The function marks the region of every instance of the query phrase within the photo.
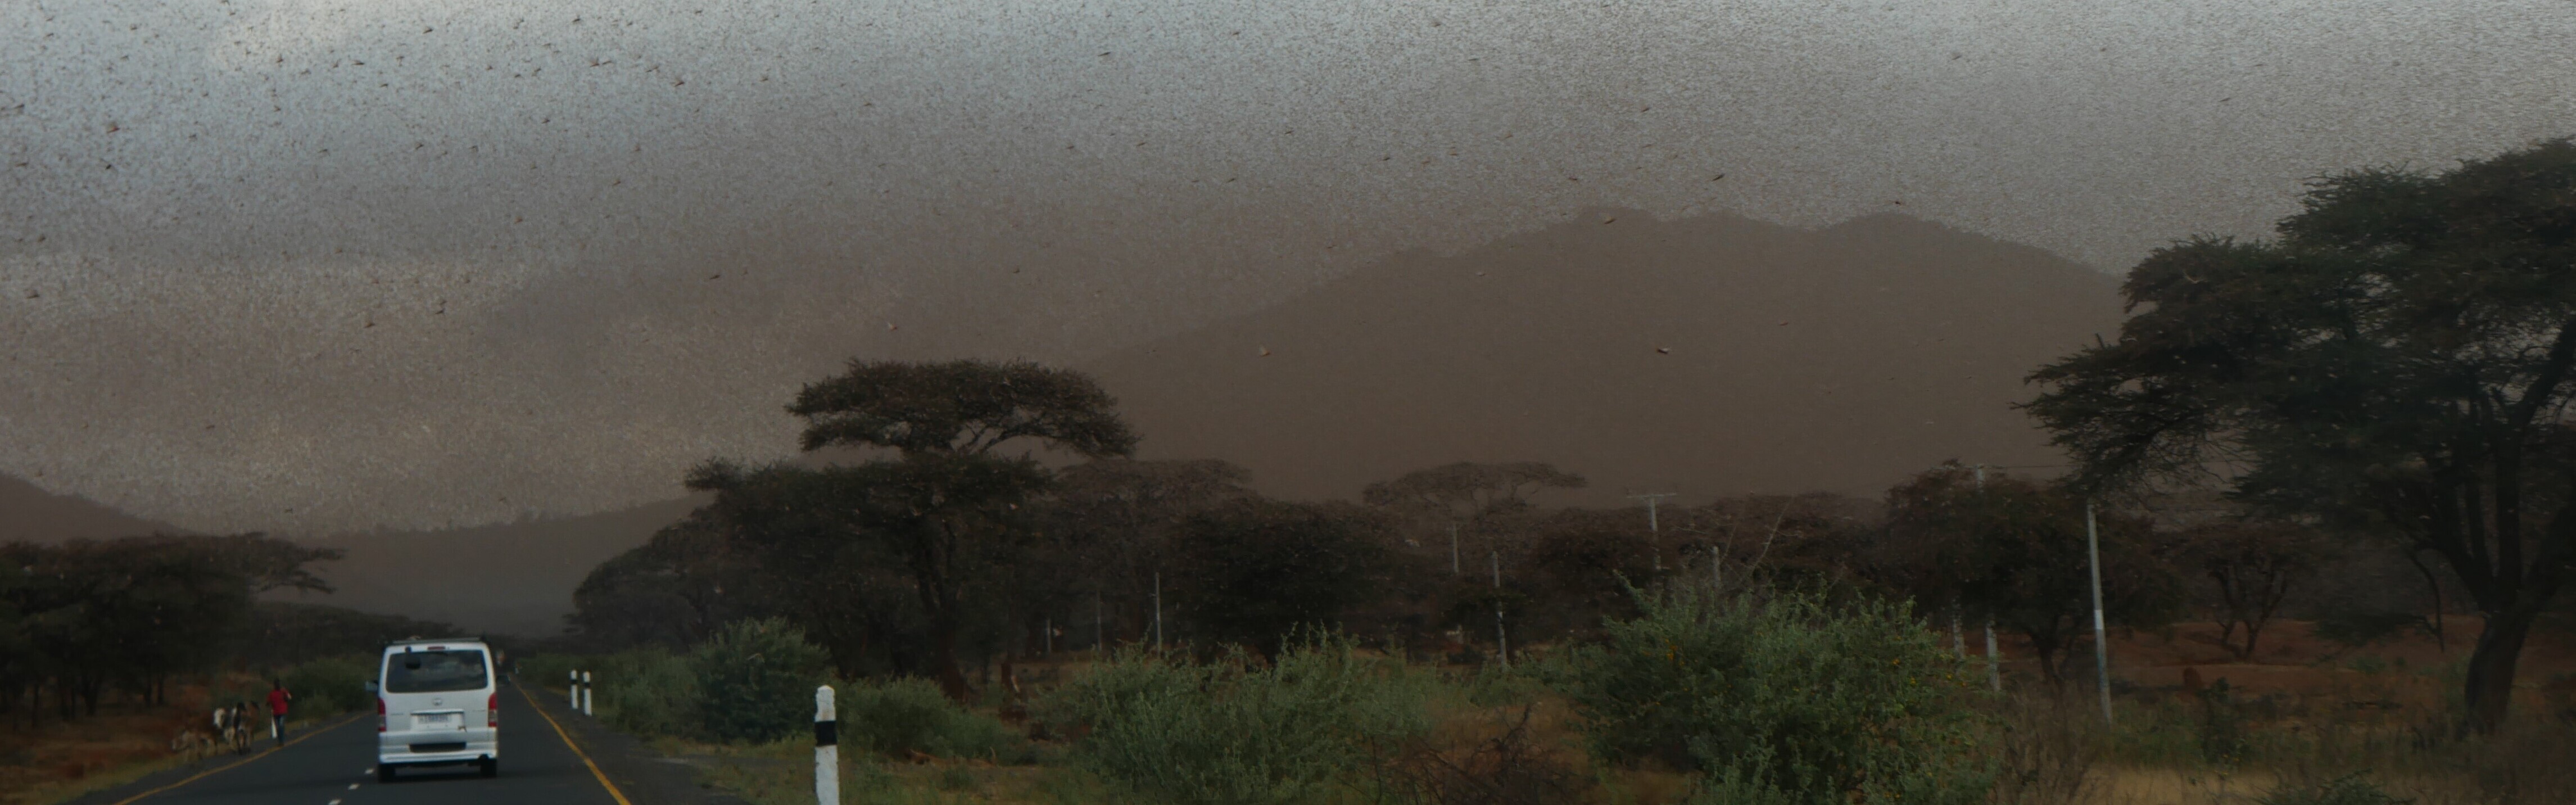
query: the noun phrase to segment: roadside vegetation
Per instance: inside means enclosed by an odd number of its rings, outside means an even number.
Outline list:
[[[282,680],[298,695],[291,716],[302,723],[369,706],[364,683],[373,677],[370,650],[380,641],[414,634],[454,632],[454,627],[328,607],[257,600],[261,594],[280,590],[329,591],[309,565],[338,558],[338,554],[259,534],[214,536],[154,535],[108,540],[0,544],[0,804],[48,802],[109,786],[159,768],[212,761],[210,710],[222,705],[264,702],[271,679]]]
[[[933,683],[954,713],[888,721],[1009,725],[1026,751],[916,737],[858,742],[849,784],[891,802],[963,797],[1198,803],[1379,802],[2095,802],[2263,799],[2274,802],[2526,802],[2576,799],[2549,752],[2567,747],[2563,585],[2576,544],[2545,524],[2576,521],[2576,464],[2561,411],[2576,394],[2576,240],[2563,200],[2576,183],[2576,142],[2552,141],[2443,172],[2370,169],[2320,179],[2276,240],[2193,239],[2153,253],[2123,287],[2136,312],[2121,334],[2035,370],[2032,412],[2075,462],[2051,478],[1956,462],[1931,468],[1870,501],[1815,493],[1609,510],[1550,505],[1587,479],[1541,462],[1466,462],[1423,468],[1368,486],[1359,504],[1267,500],[1224,461],[1141,461],[1110,397],[1080,373],[1022,363],[856,361],[793,398],[808,460],[753,466],[711,459],[686,478],[712,502],[585,581],[564,651],[654,657],[673,668],[639,675],[711,709],[669,735],[751,758],[770,734],[713,725],[757,707],[704,670],[741,622],[811,642],[819,678],[867,692]],[[2108,670],[2095,668],[2095,563],[2104,618],[2123,646]],[[2437,652],[2401,669],[2380,648],[2424,636]],[[2107,725],[2094,686],[2105,676],[2114,694]],[[616,715],[638,731],[659,717]]]
[[[2464,662],[2409,662],[2408,657],[2443,656],[2428,634],[2413,630],[2354,647],[2319,638],[2305,621],[2276,625],[2296,664],[2232,665],[2215,623],[2124,639],[2122,652],[2199,651],[2209,682],[2122,685],[2114,725],[2105,725],[2087,686],[2049,687],[2026,651],[2006,662],[2006,691],[1991,688],[1982,657],[1956,654],[1941,631],[1897,605],[1754,585],[1727,596],[1694,589],[1639,592],[1640,616],[1610,622],[1602,642],[1536,649],[1513,668],[1408,661],[1343,634],[1304,632],[1269,657],[1238,649],[1201,653],[1134,645],[1099,655],[1076,651],[1024,665],[1026,705],[1006,697],[959,705],[923,679],[825,680],[840,690],[845,803],[1695,803],[1953,802],[1962,803],[2488,803],[2562,801],[2576,794],[2576,775],[2550,759],[2576,745],[2576,729],[2557,719],[2534,719],[2494,734],[2460,733],[2457,698],[2444,696]],[[599,717],[702,769],[702,779],[760,804],[811,802],[811,743],[800,710],[790,729],[759,738],[717,740],[692,721],[640,719],[616,702],[659,708],[702,694],[688,657],[652,651],[585,658],[547,656],[531,663],[621,669],[644,657],[670,670],[638,676],[601,672]],[[2226,676],[2295,673],[2315,681],[2302,686],[2237,685]],[[809,689],[775,692],[779,707],[811,708]],[[692,724],[680,733],[651,731],[644,723]],[[2547,651],[2576,653],[2576,641],[2559,638]]]
[[[1462,462],[1416,469],[1368,486],[1357,503],[1269,500],[1223,460],[1141,460],[1111,398],[1083,373],[1013,361],[855,361],[788,400],[807,456],[759,465],[711,458],[679,478],[708,502],[581,583],[567,634],[520,659],[520,678],[558,688],[575,668],[594,674],[596,713],[757,803],[809,802],[806,732],[816,684],[839,689],[846,802],[1136,802],[1202,805],[1557,803],[1735,805],[2258,802],[2290,805],[2576,802],[2576,635],[2562,591],[2576,567],[2576,425],[2563,414],[2576,393],[2576,144],[2562,139],[2437,173],[2374,168],[2321,179],[2275,240],[2192,239],[2153,253],[2123,287],[2134,313],[2120,334],[2035,370],[2031,412],[2074,462],[2043,476],[1951,460],[1898,482],[1879,497],[1747,495],[1619,509],[1554,505],[1589,481],[1545,462]],[[243,635],[257,591],[311,583],[301,564],[329,557],[252,535],[0,547],[0,719],[67,724],[240,681]],[[322,647],[394,626],[278,609],[336,637],[257,641],[302,651],[258,660],[325,691],[365,678]]]

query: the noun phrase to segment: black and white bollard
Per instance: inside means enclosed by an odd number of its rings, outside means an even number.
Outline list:
[[[587,717],[593,714],[592,710],[594,687],[591,672],[582,671],[581,700],[581,713]]]
[[[837,719],[833,688],[827,685],[818,687],[815,695],[816,709],[814,724],[815,748],[815,791],[819,805],[838,805],[839,785],[837,775]]]
[[[578,710],[580,705],[580,672],[576,670],[568,672],[568,698],[567,705],[568,709]]]

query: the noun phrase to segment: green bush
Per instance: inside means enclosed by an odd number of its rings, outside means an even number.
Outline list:
[[[694,738],[705,734],[697,679],[688,657],[675,656],[660,648],[648,648],[595,658],[592,662],[594,710],[608,725],[629,733]]]
[[[1123,653],[1062,688],[1045,702],[1040,715],[1055,727],[1079,736],[1076,758],[1089,770],[1143,800],[1181,805],[1282,805],[1326,800],[1339,786],[1360,784],[1359,774],[1377,751],[1412,741],[1430,730],[1427,681],[1394,663],[1358,657],[1349,641],[1325,637],[1286,647],[1274,663],[1263,667],[1238,650],[1211,664],[1195,664],[1133,651]]]
[[[699,722],[708,737],[730,742],[756,742],[774,739],[809,729],[814,717],[814,690],[824,678],[825,651],[805,641],[802,632],[782,619],[742,620],[729,625],[691,654],[688,665],[696,683]]]
[[[2201,708],[2198,735],[2203,761],[2222,766],[2233,766],[2243,760],[2249,748],[2245,718],[2228,680],[2222,677],[2197,694]]]
[[[513,676],[521,684],[560,691],[567,687],[569,672],[596,664],[594,656],[547,653],[520,658]]]
[[[944,696],[936,684],[916,677],[882,682],[866,681],[844,683],[837,697],[842,743],[889,756],[904,756],[914,751],[941,757],[984,758],[1002,762],[1029,762],[1033,759],[1029,742],[995,719],[966,710]]]
[[[1497,708],[1525,705],[1534,701],[1545,689],[1545,684],[1530,675],[1506,670],[1496,664],[1489,663],[1478,666],[1475,672],[1461,682],[1466,702],[1473,706],[1483,708]]]
[[[1573,703],[1581,727],[1601,757],[1622,762],[1652,758],[1706,775],[1698,802],[1814,805],[1887,802],[1970,803],[1982,801],[1993,780],[1990,762],[1979,758],[1998,727],[1977,708],[1979,677],[1912,619],[1908,606],[1865,600],[1834,607],[1817,596],[1789,595],[1766,601],[1748,597],[1718,598],[1685,589],[1658,595],[1639,594],[1640,618],[1608,623],[1603,644],[1575,649],[1548,672]]]
[[[373,706],[373,698],[366,685],[376,677],[369,657],[347,656],[314,660],[295,666],[278,676],[295,698],[289,712],[298,717],[325,717]]]

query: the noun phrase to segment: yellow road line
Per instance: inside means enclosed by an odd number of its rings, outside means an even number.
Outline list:
[[[358,720],[359,715],[352,715],[337,723],[322,727],[232,763],[202,772],[184,779],[141,793],[111,805],[126,805],[157,794],[163,793],[211,775],[255,761],[295,744]]]
[[[538,715],[545,720],[591,772],[597,780],[619,805],[633,805],[591,759],[581,749],[558,722],[545,712],[525,685],[518,685],[523,695]]]

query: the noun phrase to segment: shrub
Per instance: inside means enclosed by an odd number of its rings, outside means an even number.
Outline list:
[[[2212,764],[2231,766],[2243,760],[2248,748],[2245,719],[2227,679],[2221,678],[2196,694],[2202,710],[2198,734],[2203,759]]]
[[[1431,805],[1548,805],[1576,801],[1595,782],[1549,752],[1545,741],[1533,735],[1529,725],[1534,706],[1523,705],[1516,716],[1498,713],[1500,732],[1461,750],[1444,751],[1436,746],[1422,745],[1389,763],[1381,774],[1396,801],[1415,800]]]
[[[1495,664],[1488,663],[1479,666],[1475,672],[1465,680],[1463,686],[1466,700],[1471,706],[1489,708],[1525,705],[1535,701],[1544,690],[1544,684],[1529,675],[1506,670]]]
[[[699,720],[709,737],[730,742],[755,742],[779,738],[810,728],[813,718],[813,694],[823,677],[824,651],[804,640],[801,631],[779,618],[739,621],[729,625],[693,653],[688,662],[698,693]]]
[[[513,677],[522,684],[534,685],[544,689],[563,690],[568,684],[568,673],[594,664],[592,657],[557,653],[546,653],[520,658],[512,672]]]
[[[633,734],[693,737],[703,735],[701,699],[691,661],[655,647],[601,657],[593,660],[594,708],[606,724]]]
[[[1911,618],[1908,606],[1865,600],[1834,607],[1815,596],[1790,595],[1766,601],[1748,597],[1718,598],[1685,588],[1658,595],[1639,594],[1641,617],[1607,624],[1604,643],[1574,650],[1549,672],[1572,702],[1581,727],[1601,757],[1623,761],[1654,759],[1706,775],[1700,803],[1979,802],[1993,783],[1990,763],[1978,758],[1995,733],[1993,719],[1976,709],[1978,677]]]
[[[362,657],[351,656],[320,659],[298,665],[280,674],[279,678],[296,698],[289,711],[298,717],[322,717],[373,706],[373,699],[366,686],[376,676],[369,660]]]
[[[1093,772],[1145,800],[1192,805],[1281,805],[1322,800],[1338,786],[1360,784],[1355,774],[1383,749],[1412,741],[1429,732],[1426,684],[1394,663],[1358,657],[1350,641],[1328,637],[1289,645],[1271,665],[1261,666],[1239,650],[1209,664],[1196,664],[1130,651],[1068,684],[1047,700],[1041,713],[1050,723],[1079,736],[1078,759]]]
[[[1028,742],[998,720],[966,710],[944,696],[936,684],[921,678],[906,678],[883,682],[847,682],[837,697],[843,743],[888,756],[905,756],[915,751],[934,756],[989,759],[1008,762],[1028,762],[1033,760]]]

